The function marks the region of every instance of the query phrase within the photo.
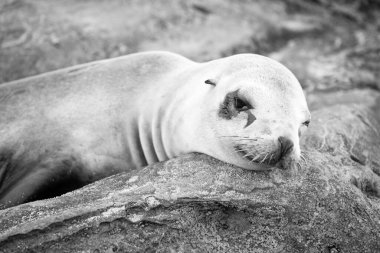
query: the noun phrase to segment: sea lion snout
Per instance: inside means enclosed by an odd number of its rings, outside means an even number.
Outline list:
[[[278,139],[280,145],[281,157],[284,157],[290,153],[288,152],[291,152],[294,146],[294,145],[293,141],[286,137],[282,136],[281,135]]]
[[[279,168],[286,169],[290,169],[295,167],[298,163],[297,147],[295,146],[293,141],[287,137],[281,136],[279,137],[278,138],[279,148],[279,152],[280,156],[279,157],[279,161],[277,165]]]

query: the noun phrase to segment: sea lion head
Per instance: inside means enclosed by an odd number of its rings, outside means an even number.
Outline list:
[[[209,129],[209,134],[215,142],[212,148],[207,151],[210,155],[243,168],[257,170],[266,169],[275,165],[286,168],[296,165],[300,159],[300,151],[299,138],[310,122],[310,113],[300,84],[294,75],[283,65],[267,57],[251,54],[239,54],[214,62],[219,72],[204,82],[211,87],[209,91],[208,111],[203,121],[208,123],[204,127]]]

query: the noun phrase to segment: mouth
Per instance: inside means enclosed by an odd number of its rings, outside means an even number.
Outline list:
[[[299,166],[299,164],[295,158],[293,157],[292,152],[288,152],[284,153],[281,149],[275,150],[271,152],[264,152],[260,150],[249,151],[245,149],[239,145],[234,147],[236,151],[240,156],[251,164],[255,164],[263,169],[266,169],[272,167],[276,167],[284,170],[294,168],[296,165]]]
[[[277,164],[281,159],[282,158],[280,153],[279,152],[275,152],[269,153],[270,152],[264,153],[260,153],[256,154],[257,152],[254,153],[250,152],[239,146],[235,146],[235,149],[239,155],[241,155],[244,159],[249,161],[251,163],[259,164],[268,165],[272,166]]]

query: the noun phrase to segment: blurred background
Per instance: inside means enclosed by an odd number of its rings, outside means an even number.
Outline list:
[[[194,0],[44,0],[0,0],[0,83],[9,81],[81,63],[148,50],[166,50],[178,53],[197,61],[205,61],[239,53],[256,53],[271,57],[283,63],[295,73],[307,93],[362,88],[379,90],[380,70],[380,0],[340,0],[336,1],[320,0],[210,0],[206,1]]]

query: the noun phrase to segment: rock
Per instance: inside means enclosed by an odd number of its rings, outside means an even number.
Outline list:
[[[372,104],[363,105],[350,103],[328,106],[314,111],[312,124],[302,143],[304,160],[300,169],[292,171],[276,169],[264,172],[247,171],[221,162],[202,154],[191,154],[147,167],[142,170],[126,174],[118,174],[57,198],[29,203],[0,211],[0,238],[1,252],[51,251],[68,252],[271,252],[374,252],[380,250],[380,174],[378,170],[380,162],[380,117],[372,108],[378,108],[380,101],[378,93],[372,93]]]

